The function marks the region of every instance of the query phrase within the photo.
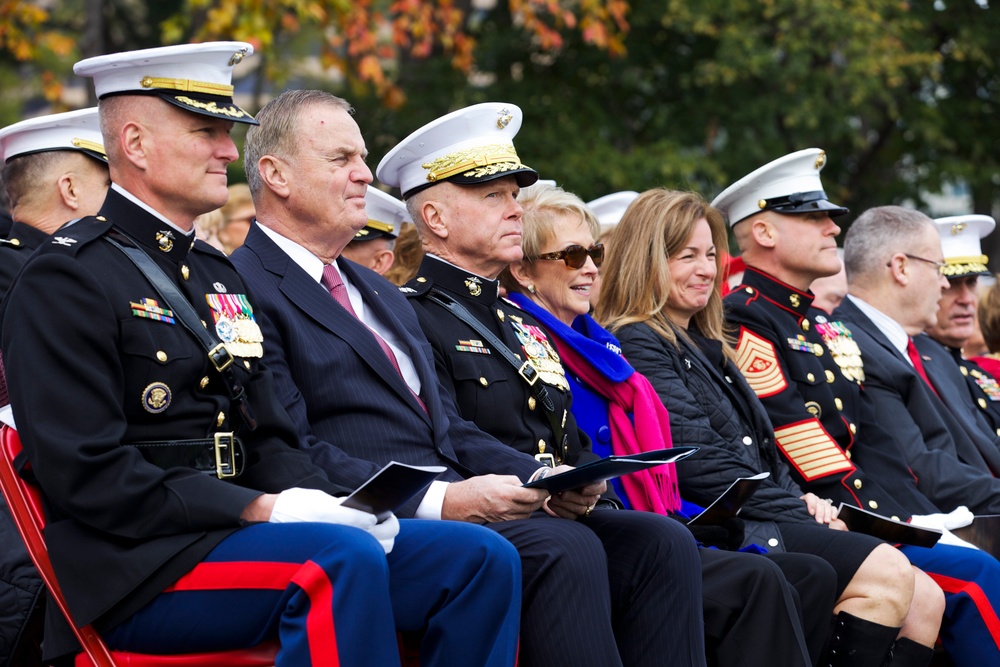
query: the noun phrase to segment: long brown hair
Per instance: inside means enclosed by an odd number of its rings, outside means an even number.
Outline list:
[[[720,287],[722,279],[722,254],[727,245],[726,227],[721,213],[712,207],[697,193],[656,188],[642,193],[626,210],[615,232],[617,241],[602,267],[602,290],[594,315],[601,324],[613,332],[628,324],[643,322],[676,345],[678,328],[674,326],[665,311],[670,293],[671,281],[669,258],[686,247],[698,220],[707,220],[717,252],[715,285],[706,306],[692,317],[692,321],[703,336],[723,341],[727,354],[732,353],[724,322]]]

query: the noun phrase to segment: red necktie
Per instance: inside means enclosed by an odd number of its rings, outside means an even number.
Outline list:
[[[937,392],[926,373],[919,353],[911,337],[907,339],[907,354],[917,372],[923,379],[929,388],[937,395]]]
[[[333,298],[350,314],[360,321],[350,301],[346,287],[338,271],[333,265],[329,264],[324,266],[321,282],[328,290]],[[396,356],[386,341],[373,330],[369,328],[369,330],[397,372],[402,375]],[[426,406],[421,398],[411,389],[411,393],[423,409],[427,411]]]

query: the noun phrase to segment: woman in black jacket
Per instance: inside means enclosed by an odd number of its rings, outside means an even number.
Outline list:
[[[748,523],[747,538],[769,548],[816,554],[829,561],[838,573],[837,628],[827,657],[831,664],[880,664],[879,642],[895,634],[894,626],[904,625],[893,649],[893,664],[928,665],[944,608],[943,594],[928,576],[914,568],[913,604],[907,602],[910,583],[901,581],[898,572],[911,570],[898,550],[872,537],[848,532],[829,502],[800,491],[774,447],[774,434],[765,412],[733,362],[734,351],[724,337],[718,251],[727,244],[723,217],[696,194],[657,189],[641,194],[624,214],[615,236],[621,241],[606,261],[597,319],[618,336],[623,354],[635,369],[647,377],[670,412],[670,426],[675,443],[700,446],[699,455],[677,464],[682,497],[698,503],[710,503],[736,479],[767,471],[771,475],[745,505],[740,516]],[[836,661],[847,647],[860,651],[846,663]]]

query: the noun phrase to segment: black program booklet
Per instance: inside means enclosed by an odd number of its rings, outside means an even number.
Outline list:
[[[527,488],[544,488],[551,494],[584,487],[597,482],[603,481],[668,463],[672,463],[686,458],[698,450],[696,446],[680,446],[671,448],[655,450],[627,456],[611,456],[595,461],[590,462],[563,473],[553,474],[523,485]]]
[[[923,547],[932,547],[942,537],[942,532],[934,529],[919,527],[841,502],[838,508],[838,518],[842,520],[850,530],[879,538],[891,544],[899,543]]]
[[[391,461],[346,498],[341,505],[374,514],[380,522],[386,518],[427,486],[447,469],[442,466],[415,466]]]
[[[766,478],[770,476],[770,472],[762,472],[750,477],[738,478],[714,501],[699,514],[690,520],[687,524],[717,525],[730,518],[736,517],[744,505],[760,486]]]

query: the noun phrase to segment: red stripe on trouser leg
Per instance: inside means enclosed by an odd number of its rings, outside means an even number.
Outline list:
[[[309,597],[310,607],[306,620],[307,634],[312,665],[329,665],[333,667],[339,666],[339,662],[333,613],[333,587],[327,573],[315,563],[308,560],[292,578],[292,582],[299,586]]]
[[[203,562],[196,566],[163,592],[218,590],[264,589],[279,590],[285,589],[299,570],[303,569],[303,564],[278,562]]]
[[[988,598],[978,584],[928,572],[927,574],[941,587],[944,592],[954,594],[966,594],[974,603],[985,626],[999,649],[1000,649],[1000,621]]]

